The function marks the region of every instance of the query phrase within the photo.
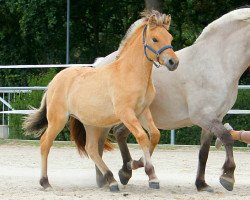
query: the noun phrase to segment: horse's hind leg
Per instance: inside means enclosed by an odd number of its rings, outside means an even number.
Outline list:
[[[128,169],[128,162],[129,164],[132,160],[127,144],[127,138],[130,133],[130,131],[123,125],[125,124],[121,124],[113,128],[113,131],[115,135],[120,151],[123,161],[123,165],[118,174],[121,182],[124,185],[126,185],[131,177],[132,177],[132,170],[130,166]]]
[[[233,189],[234,183],[235,182],[234,175],[234,171],[236,166],[234,161],[233,152],[233,139],[231,135],[228,130],[224,127],[220,120],[215,118],[212,121],[210,116],[210,120],[206,120],[204,117],[202,121],[197,122],[196,124],[205,129],[205,130],[214,134],[221,140],[224,145],[226,152],[226,159],[222,169],[223,169],[223,172],[220,178],[220,182],[224,188],[230,191],[234,190]],[[199,116],[199,120],[201,119]]]
[[[103,129],[101,135],[100,133],[100,137],[98,145],[99,154],[102,158],[103,152],[105,141],[110,129],[108,128],[109,129],[105,128],[107,129]],[[107,184],[107,180],[106,179],[96,165],[95,164],[96,172],[96,180],[98,187],[102,187]]]
[[[203,129],[202,128],[201,139],[201,145],[199,153],[199,159],[197,175],[195,184],[197,188],[198,191],[204,191],[213,192],[213,190],[205,181],[205,172],[206,164],[209,152],[210,144],[213,137],[213,134],[209,132],[207,132]]]
[[[46,130],[42,136],[40,140],[41,160],[41,174],[40,185],[45,189],[49,187],[51,187],[48,180],[47,171],[47,167],[48,155],[51,147],[56,137],[59,133],[64,127],[66,123],[67,119],[68,118],[64,115],[61,115],[57,113],[57,116],[49,117],[48,120],[48,126]]]
[[[103,175],[105,179],[106,179],[112,192],[119,191],[118,184],[116,180],[114,179],[113,174],[106,165],[99,154],[98,149],[98,145],[100,137],[102,133],[101,128],[90,126],[85,125],[86,135],[86,145],[85,147],[86,151],[90,157],[95,163],[98,168]]]

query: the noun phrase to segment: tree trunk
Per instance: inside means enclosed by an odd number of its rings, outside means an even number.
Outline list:
[[[145,0],[146,8],[148,10],[156,10],[160,12],[162,12],[162,0]]]

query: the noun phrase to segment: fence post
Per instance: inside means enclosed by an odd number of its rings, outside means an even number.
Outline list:
[[[3,139],[7,139],[9,135],[8,136],[9,129],[8,131],[9,127],[8,125],[0,125],[0,138]]]
[[[175,130],[171,130],[171,140],[170,144],[173,145],[175,145]]]

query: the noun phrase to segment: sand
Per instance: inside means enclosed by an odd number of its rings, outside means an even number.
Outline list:
[[[229,200],[246,199],[250,199],[250,151],[235,151],[235,160],[237,167],[235,173],[236,184],[232,192],[227,191],[219,184],[219,177],[221,173],[221,168],[224,162],[225,156],[225,151],[211,151],[208,159],[206,177],[207,183],[215,189],[214,193],[202,192],[197,192],[194,184],[195,180],[198,160],[198,147],[175,147],[174,150],[161,147],[157,148],[152,158],[155,169],[159,179],[161,188],[158,190],[148,189],[148,179],[143,169],[139,169],[133,172],[133,176],[127,186],[122,186],[117,175],[122,163],[119,151],[116,147],[115,151],[104,153],[104,160],[113,172],[120,188],[120,192],[116,193],[111,193],[108,187],[98,188],[95,181],[95,168],[92,160],[80,157],[74,147],[53,147],[50,151],[48,176],[53,189],[45,192],[39,184],[40,170],[40,159],[39,148],[37,145],[3,144],[0,147],[0,199],[3,200],[59,200],[92,199],[144,199],[148,200],[157,199],[174,199],[179,200],[188,199],[192,200],[199,199],[225,199]],[[136,146],[130,147],[133,158],[139,159],[142,154],[141,150]]]

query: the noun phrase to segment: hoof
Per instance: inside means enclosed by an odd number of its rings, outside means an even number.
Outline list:
[[[195,183],[196,187],[199,192],[205,192],[203,191],[208,192],[214,193],[212,192],[214,192],[213,188],[208,185],[204,180],[201,180],[197,179]]]
[[[207,185],[208,186],[198,189],[199,192],[208,192],[213,193],[214,191],[214,190],[211,186]]]
[[[156,189],[160,189],[160,185],[159,182],[149,182],[149,188]]]
[[[120,191],[118,185],[112,185],[109,187],[111,192],[119,192]]]
[[[107,185],[107,180],[102,176],[103,177],[98,177],[96,180],[97,186],[100,188],[105,187],[103,186]]]
[[[118,174],[119,176],[120,182],[124,185],[126,185],[131,177],[132,175],[132,170],[127,171],[129,172],[124,171],[126,170],[120,169]]]
[[[231,191],[233,190],[234,184],[234,179],[227,177],[221,176],[220,178],[220,182],[221,184],[226,190]]]
[[[40,184],[44,189],[51,188],[52,188],[51,185],[50,185],[47,177],[42,177],[40,180]]]

